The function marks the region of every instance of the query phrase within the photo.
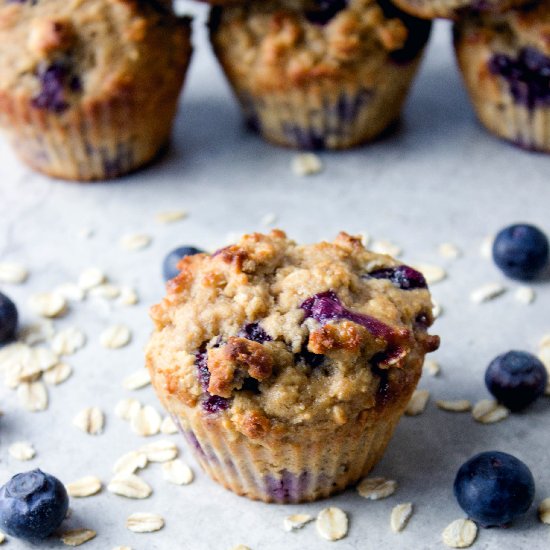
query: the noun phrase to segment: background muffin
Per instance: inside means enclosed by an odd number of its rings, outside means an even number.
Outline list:
[[[57,177],[81,180],[103,179],[117,176],[133,170],[150,161],[167,141],[175,114],[179,94],[191,54],[189,20],[176,17],[168,1],[143,2],[136,0],[45,0],[38,2],[2,2],[0,9],[0,124],[19,156],[33,168]]]
[[[168,296],[151,311],[156,328],[147,350],[147,360],[155,390],[195,452],[198,461],[212,478],[238,494],[270,502],[301,502],[324,497],[360,479],[379,460],[418,381],[425,353],[437,348],[439,339],[426,333],[432,321],[431,300],[423,276],[389,258],[366,251],[358,240],[342,233],[334,242],[299,247],[279,230],[268,235],[252,234],[244,237],[239,244],[221,250],[211,256],[203,254],[187,257],[180,262],[181,273],[168,284]]]
[[[373,139],[397,119],[429,36],[430,24],[405,15],[387,1],[359,0],[325,2],[281,0],[268,0],[227,8],[216,8],[212,11],[210,26],[213,47],[243,109],[247,121],[267,139],[280,145],[307,149],[346,148]]]
[[[491,132],[522,147],[550,152],[550,1],[544,1],[527,7],[516,9],[504,14],[471,14],[455,25],[455,45],[457,58],[466,86],[479,119]]]

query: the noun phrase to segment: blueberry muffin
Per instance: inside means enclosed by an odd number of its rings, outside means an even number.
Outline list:
[[[249,126],[258,130],[265,139],[280,145],[303,149],[336,149],[347,148],[374,139],[398,118],[430,33],[430,23],[404,14],[386,0],[263,0],[232,7],[212,9],[210,23],[210,35],[214,50],[243,110]]]
[[[479,120],[492,133],[526,149],[550,152],[550,1],[546,0],[528,7],[514,9],[504,14],[488,14],[472,13],[455,25],[455,50],[463,78]]]
[[[425,354],[438,348],[439,338],[426,332],[433,321],[430,295],[423,275],[387,256],[371,253],[358,240],[342,232],[334,242],[299,246],[277,229],[268,235],[252,234],[212,255],[200,254],[182,259],[178,276],[168,283],[167,297],[151,309],[155,328],[146,353],[153,384],[159,397],[210,477],[235,493],[266,502],[290,503],[315,500],[339,491],[368,473],[381,457],[419,379]]]
[[[0,0],[0,124],[20,158],[35,169],[56,177],[78,180],[90,180],[112,178],[134,170],[152,160],[168,140],[176,110],[179,95],[191,54],[189,19],[176,17],[168,1],[114,0],[61,0],[19,1]]]

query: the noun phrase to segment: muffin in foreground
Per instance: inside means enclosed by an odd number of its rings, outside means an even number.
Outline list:
[[[347,148],[374,139],[398,118],[430,33],[430,23],[406,15],[386,0],[336,0],[328,2],[320,0],[266,0],[232,7],[212,9],[210,23],[210,34],[214,50],[244,112],[247,123],[269,141],[285,146],[303,149],[336,149]]]
[[[528,7],[519,8],[500,15],[472,13],[455,25],[455,46],[458,62],[469,94],[478,117],[489,131],[523,148],[540,151],[550,152],[550,42],[549,38],[550,18],[550,1],[546,0]]]
[[[147,349],[147,363],[156,392],[186,439],[204,470],[216,481],[240,495],[267,502],[291,503],[316,500],[343,489],[368,473],[382,455],[418,381],[425,354],[438,348],[439,338],[426,332],[433,320],[431,299],[423,275],[389,257],[368,252],[358,239],[343,233],[332,243],[299,246],[277,229],[268,234],[245,235],[240,242],[210,255],[202,254],[186,257],[180,263],[181,273],[169,283],[167,297],[150,311],[156,327]]]
[[[2,2],[0,6],[0,55],[2,60],[0,84],[0,125],[20,158],[36,170],[64,179],[91,180],[112,178],[130,172],[151,161],[168,141],[179,95],[191,54],[189,19],[176,17],[168,1],[140,2],[133,0],[43,0],[39,2]]]

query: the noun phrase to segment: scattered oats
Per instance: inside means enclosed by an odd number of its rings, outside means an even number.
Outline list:
[[[87,239],[91,238],[94,234],[95,233],[93,229],[91,228],[81,228],[77,233],[78,237],[82,238],[83,239]]]
[[[144,499],[149,497],[152,492],[152,488],[143,480],[133,474],[117,474],[107,486],[108,491],[120,496],[122,496],[133,499]]]
[[[139,298],[137,292],[133,288],[129,287],[124,287],[120,287],[120,293],[118,301],[121,305],[129,306],[137,304],[139,302]]]
[[[55,335],[52,341],[52,348],[55,353],[59,355],[71,355],[73,354],[84,346],[86,342],[86,335],[76,327],[69,327],[62,330]]]
[[[82,271],[79,276],[78,282],[78,286],[83,290],[87,291],[100,285],[106,281],[106,276],[104,272],[100,269],[95,267],[91,267]]]
[[[166,416],[162,421],[160,430],[162,434],[169,435],[175,434],[179,432],[176,425],[173,420],[170,416]]]
[[[4,533],[0,532],[0,544],[1,544],[6,541]]]
[[[9,284],[22,284],[27,280],[28,276],[28,270],[21,264],[14,262],[0,262],[0,283]]]
[[[514,297],[516,301],[524,305],[528,305],[534,302],[536,295],[535,291],[531,288],[526,286],[519,286],[514,293]]]
[[[183,220],[189,215],[185,210],[171,210],[167,211],[158,212],[155,217],[156,221],[163,224],[168,224]]]
[[[87,476],[71,483],[66,484],[66,489],[70,497],[88,497],[97,494],[101,490],[102,486],[101,480],[96,477],[92,476]]]
[[[264,226],[270,226],[274,224],[277,220],[277,215],[274,213],[266,213],[261,219],[261,224]]]
[[[141,368],[135,372],[124,379],[123,383],[123,387],[128,390],[136,390],[144,387],[151,383],[150,373],[147,368]]]
[[[100,344],[104,347],[110,349],[117,349],[125,346],[131,341],[131,331],[124,325],[118,324],[107,328],[100,334]]]
[[[73,425],[86,433],[93,435],[98,435],[103,431],[104,423],[104,414],[98,407],[89,407],[80,411],[73,419]]]
[[[114,550],[132,550],[132,548],[128,546],[117,546],[112,549]]]
[[[58,364],[44,372],[43,379],[46,384],[52,385],[56,385],[60,384],[65,381],[71,376],[72,372],[71,366],[65,363],[58,363]]]
[[[144,453],[148,461],[153,462],[166,462],[172,460],[178,456],[178,448],[172,441],[164,440],[159,441],[155,441],[144,446],[139,449],[139,452]]]
[[[393,532],[396,533],[403,531],[407,525],[412,515],[413,511],[413,507],[412,503],[404,503],[396,506],[392,509],[390,521],[390,525]]]
[[[426,408],[430,396],[430,392],[427,390],[415,390],[408,404],[406,409],[405,414],[409,416],[416,416],[424,412]]]
[[[539,346],[542,348],[546,347],[550,347],[550,334],[545,334],[540,341]]]
[[[23,358],[30,354],[30,347],[24,343],[20,342],[14,342],[0,347],[0,370],[3,371],[11,367],[12,363],[17,363],[23,360]]]
[[[95,531],[88,529],[78,529],[74,530],[68,531],[61,535],[61,539],[64,544],[68,546],[78,546],[87,542],[95,538],[97,533]]]
[[[447,272],[442,268],[438,266],[424,263],[421,263],[414,266],[412,266],[420,272],[421,272],[424,277],[429,285],[433,285],[447,278]]]
[[[402,253],[402,248],[395,244],[389,241],[385,240],[377,240],[372,243],[370,247],[371,251],[376,253],[383,254],[395,257],[399,257]]]
[[[135,473],[138,469],[142,469],[146,467],[148,462],[147,457],[142,451],[132,451],[127,453],[118,459],[113,468],[113,472],[116,474],[130,475]]]
[[[543,340],[540,345],[539,350],[539,355],[538,353],[539,358],[545,366],[550,376],[550,343],[544,339]]]
[[[139,410],[131,419],[131,429],[137,434],[141,436],[149,436],[156,435],[159,431],[162,420],[160,414],[151,406],[147,405]]]
[[[115,408],[115,415],[123,420],[129,421],[140,411],[141,407],[141,403],[137,400],[133,398],[125,398],[118,402]]]
[[[482,257],[486,259],[491,259],[492,257],[492,247],[493,249],[494,236],[486,236],[481,243],[480,247],[479,252]]]
[[[56,353],[48,348],[43,347],[33,348],[31,354],[33,363],[34,362],[37,364],[41,370],[46,370],[53,367],[58,363],[59,359]]]
[[[314,519],[312,515],[306,514],[294,514],[284,518],[283,523],[283,527],[285,531],[290,532],[294,530],[300,529],[310,522]]]
[[[179,459],[177,459],[164,463],[162,466],[162,473],[165,480],[178,485],[188,485],[193,481],[194,477],[192,470],[189,466]]]
[[[498,283],[488,283],[472,291],[470,295],[470,299],[473,303],[478,304],[491,300],[505,293],[507,289],[502,284]]]
[[[313,153],[301,153],[293,156],[291,163],[291,168],[293,173],[298,176],[314,175],[322,171],[323,165],[319,156]]]
[[[53,338],[55,332],[53,322],[50,320],[42,320],[23,327],[19,332],[18,337],[19,341],[30,346],[50,340]]]
[[[443,310],[442,306],[436,301],[432,298],[432,305],[433,305],[432,309],[432,313],[434,317],[434,320],[442,316]]]
[[[494,400],[484,399],[475,404],[472,411],[472,414],[475,420],[484,424],[491,424],[505,419],[509,414],[509,410]]]
[[[29,300],[29,306],[34,313],[43,317],[52,318],[59,316],[66,310],[67,303],[64,297],[53,292],[41,292],[43,293],[32,294]]]
[[[95,287],[89,291],[89,295],[93,297],[106,299],[109,300],[113,300],[119,297],[121,291],[119,287],[113,284],[109,283],[104,283]]]
[[[545,524],[549,524],[550,526],[550,498],[547,498],[543,500],[539,506],[538,511],[540,521]]]
[[[337,507],[330,507],[322,510],[319,513],[316,520],[316,526],[318,534],[323,538],[330,541],[334,541],[342,539],[347,535],[348,527],[348,519],[346,513]]]
[[[36,456],[36,451],[30,443],[26,442],[16,442],[9,446],[8,452],[11,456],[17,460],[23,461],[27,461],[32,459]]]
[[[152,240],[150,236],[145,234],[128,234],[123,236],[120,240],[120,244],[125,250],[134,251],[140,250],[145,248],[149,246]]]
[[[78,285],[74,283],[68,282],[69,283],[64,283],[55,287],[54,292],[62,296],[68,300],[76,302],[80,302],[84,300],[85,296],[85,291]]]
[[[456,245],[452,243],[443,243],[439,245],[438,250],[439,254],[444,258],[449,259],[456,259],[460,257],[462,253],[460,249]]]
[[[432,360],[425,360],[423,367],[423,372],[427,372],[429,375],[433,376],[437,376],[440,374],[441,370],[440,364],[436,361]]]
[[[17,388],[17,394],[20,401],[24,408],[31,412],[36,412],[45,410],[48,406],[48,394],[46,388],[43,383],[39,381],[33,382],[24,382]]]
[[[472,408],[472,403],[468,400],[438,400],[436,403],[437,407],[442,410],[452,412],[469,412]]]
[[[452,548],[468,548],[473,544],[477,536],[477,526],[473,521],[466,519],[457,519],[447,526],[442,533],[442,540],[445,545]]]
[[[397,482],[394,480],[388,480],[382,477],[376,477],[372,478],[366,478],[361,481],[357,487],[357,490],[360,496],[372,500],[379,500],[390,496],[397,490]]]
[[[232,550],[251,550],[250,547],[247,546],[242,544],[238,544],[238,545],[232,548]]]
[[[126,525],[129,530],[138,533],[144,533],[158,531],[164,527],[164,520],[159,514],[143,513],[134,513],[127,518]]]

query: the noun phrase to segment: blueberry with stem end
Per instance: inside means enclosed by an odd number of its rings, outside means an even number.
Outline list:
[[[18,311],[13,301],[8,297],[2,293],[0,293],[0,345],[8,342],[14,339],[16,335],[18,323]]]
[[[162,269],[164,280],[167,281],[171,280],[179,274],[178,264],[181,259],[185,257],[203,253],[203,251],[193,246],[182,246],[173,250],[167,254],[163,261]]]
[[[535,484],[531,471],[522,461],[507,453],[496,451],[487,451],[473,457],[461,466],[454,481],[454,494],[459,504],[469,517],[484,527],[505,526],[515,519],[528,511],[533,501],[535,493]]]
[[[0,488],[0,529],[9,535],[14,537],[28,540],[43,539],[49,536],[60,526],[66,515],[69,503],[69,497],[63,484],[55,477],[36,469],[15,475],[5,485]]]

